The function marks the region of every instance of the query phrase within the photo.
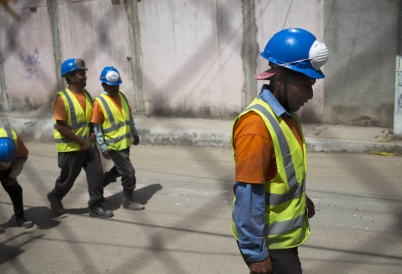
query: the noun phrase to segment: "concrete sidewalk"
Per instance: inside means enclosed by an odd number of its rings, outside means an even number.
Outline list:
[[[135,122],[140,135],[142,144],[167,145],[226,147],[230,147],[230,135],[233,120],[218,120],[196,119],[174,118],[150,117],[135,117]],[[359,127],[339,125],[311,124],[304,124],[303,128],[306,138],[308,151],[339,152],[368,153],[388,153],[402,155],[402,140],[396,140],[392,134],[392,130],[388,128],[368,127]],[[4,112],[0,114],[0,127],[12,127],[21,135],[24,140],[33,141],[53,142],[53,122],[50,113],[6,113]]]

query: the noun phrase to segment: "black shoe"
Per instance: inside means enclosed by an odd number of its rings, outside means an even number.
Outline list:
[[[56,215],[62,215],[66,212],[65,211],[60,199],[55,196],[54,196],[52,192],[50,192],[47,194],[47,198],[50,203],[51,209]]]
[[[114,216],[113,212],[110,210],[106,210],[102,207],[100,206],[93,209],[90,208],[89,211],[89,216],[92,217],[109,218]]]
[[[1,225],[0,227],[0,234],[2,234],[6,232],[6,231]]]
[[[24,216],[17,218],[17,222],[21,227],[25,228],[29,228],[33,226],[34,225],[32,221],[27,220]]]
[[[23,208],[23,205],[20,205],[20,207],[14,207],[14,210],[16,221],[20,226],[25,228],[29,228],[33,226],[33,222],[26,219],[25,216]]]

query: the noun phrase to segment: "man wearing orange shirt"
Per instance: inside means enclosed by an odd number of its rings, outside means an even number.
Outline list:
[[[17,181],[17,178],[21,172],[28,156],[28,151],[21,139],[13,129],[0,128],[0,180],[4,189],[9,195],[12,202],[17,223],[22,227],[27,228],[32,227],[33,223],[25,218],[23,203],[23,192],[22,188]],[[0,225],[0,234],[4,233],[5,229]]]
[[[64,214],[64,208],[61,201],[73,186],[76,179],[83,168],[86,174],[89,196],[89,217],[109,218],[113,216],[113,212],[105,209],[102,205],[103,199],[103,169],[101,163],[100,154],[94,143],[95,138],[91,123],[92,111],[92,99],[89,93],[85,89],[87,77],[85,63],[82,59],[71,58],[63,62],[61,69],[62,76],[66,79],[68,86],[65,90],[58,92],[53,102],[54,120],[54,136],[58,153],[58,164],[61,170],[60,176],[56,180],[54,189],[47,195],[52,210],[58,215]]]
[[[270,69],[257,75],[256,80],[269,80],[269,84],[263,85],[261,92],[234,122],[231,141],[234,150],[235,174],[232,232],[236,240],[243,258],[252,273],[297,274],[301,274],[302,270],[297,248],[310,237],[309,219],[315,215],[314,203],[305,195],[305,186],[307,166],[306,159],[306,144],[296,112],[313,97],[313,86],[317,79],[321,79],[325,76],[319,68],[328,61],[328,51],[324,44],[317,41],[314,35],[303,29],[294,28],[281,30],[269,40],[261,56],[269,61]]]
[[[121,181],[123,188],[123,196],[122,207],[131,210],[140,210],[145,209],[143,205],[133,200],[133,192],[136,186],[135,170],[129,158],[130,154],[131,136],[133,137],[133,144],[138,146],[139,142],[138,132],[135,127],[134,120],[131,114],[131,109],[124,93],[118,89],[122,81],[120,75],[117,69],[111,66],[107,66],[102,71],[100,77],[104,91],[95,100],[93,106],[93,115],[91,121],[93,123],[97,142],[104,158],[110,159],[114,162],[114,166],[110,171],[105,173],[105,178],[104,185],[116,180],[116,177],[121,176]]]

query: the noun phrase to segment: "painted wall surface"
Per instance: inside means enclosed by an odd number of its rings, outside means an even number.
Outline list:
[[[325,109],[324,122],[332,124],[347,124],[381,126],[392,126],[393,120],[395,88],[395,60],[397,40],[397,20],[398,0],[352,0],[326,0],[325,5],[325,41],[331,53],[330,61],[325,67],[327,79],[325,81]]]
[[[168,0],[164,1],[142,1],[139,5],[139,13],[141,25],[142,62],[144,84],[143,88],[145,100],[152,113],[164,116],[223,118],[233,117],[241,110],[242,97],[243,73],[242,62],[240,54],[242,34],[242,17],[241,2],[229,0],[205,1],[183,1]]]
[[[397,14],[398,0],[297,0],[249,0],[190,0],[186,1],[168,0],[127,1],[121,0],[58,0],[56,5],[48,7],[50,0],[21,0],[11,5],[13,11],[21,17],[17,20],[0,8],[0,91],[3,96],[0,102],[0,109],[29,110],[48,105],[64,82],[60,82],[58,61],[73,57],[84,58],[88,68],[87,88],[94,97],[101,91],[99,75],[104,66],[113,65],[121,72],[123,82],[121,89],[125,91],[135,111],[139,113],[145,108],[145,113],[151,115],[208,118],[233,118],[243,109],[250,99],[259,92],[262,82],[255,83],[251,75],[267,69],[267,61],[257,54],[263,50],[267,41],[276,32],[284,28],[297,27],[305,28],[315,34],[318,40],[324,41],[330,51],[330,61],[324,66],[325,80],[319,80],[314,87],[314,97],[299,113],[303,122],[317,122],[355,124],[362,121],[371,125],[391,126],[393,119]]]
[[[54,76],[54,61],[51,32],[46,1],[32,1],[36,8],[34,11],[30,11],[30,7],[28,1],[20,1],[14,8],[20,19],[16,20],[12,17],[0,11],[0,48],[3,65],[4,79],[3,79],[6,90],[2,87],[3,99],[0,103],[1,108],[8,104],[11,110],[33,110],[51,101],[52,97],[51,93],[56,87],[56,80]]]

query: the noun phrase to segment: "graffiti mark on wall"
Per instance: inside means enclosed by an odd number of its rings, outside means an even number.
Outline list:
[[[39,79],[38,71],[36,66],[41,64],[39,60],[39,52],[37,48],[35,48],[33,55],[29,54],[24,55],[23,53],[20,53],[20,59],[23,65],[24,71],[24,77],[27,79]]]

